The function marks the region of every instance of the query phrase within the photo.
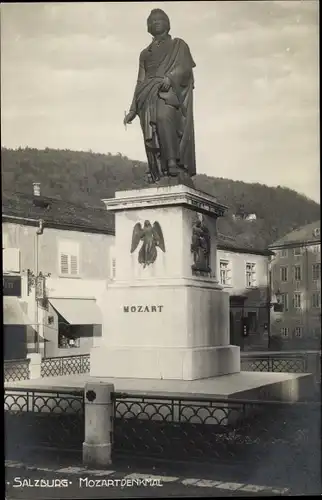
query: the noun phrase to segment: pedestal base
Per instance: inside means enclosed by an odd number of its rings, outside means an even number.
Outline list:
[[[314,387],[312,374],[269,372],[241,372],[234,374],[190,381],[130,378],[107,378],[93,377],[88,374],[83,374],[48,377],[43,377],[36,380],[24,380],[5,383],[5,389],[17,388],[35,390],[39,389],[44,390],[68,390],[72,391],[82,389],[90,382],[101,382],[113,384],[115,392],[139,394],[143,397],[149,395],[156,398],[161,395],[171,398],[185,398],[202,396],[210,398],[233,399],[295,401],[311,397]],[[70,412],[77,409],[74,405]]]
[[[173,380],[195,380],[240,372],[240,347],[231,345],[225,346],[190,348],[180,349],[182,348],[146,347],[113,347],[102,345],[91,350],[91,368],[90,375],[94,377],[112,377]]]

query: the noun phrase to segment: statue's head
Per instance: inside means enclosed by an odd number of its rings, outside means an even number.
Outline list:
[[[159,9],[153,9],[148,17],[147,22],[148,31],[152,36],[156,36],[165,33],[169,33],[170,29],[170,21],[168,16],[163,10]]]

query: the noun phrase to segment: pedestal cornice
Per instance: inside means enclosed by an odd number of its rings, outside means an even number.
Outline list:
[[[212,278],[199,279],[192,277],[173,278],[167,277],[165,278],[159,278],[153,279],[149,278],[145,279],[138,279],[134,281],[126,280],[117,280],[109,282],[108,286],[110,289],[121,288],[133,288],[150,287],[155,288],[168,287],[172,288],[177,287],[189,287],[207,289],[213,289],[222,291],[223,287],[219,284],[217,280]]]
[[[183,206],[204,214],[215,218],[223,216],[228,207],[218,202],[214,197],[210,195],[183,185],[177,185],[179,186],[158,187],[137,190],[119,191],[115,192],[115,198],[106,199],[102,199],[108,211],[116,212],[134,209],[138,209],[177,206]]]

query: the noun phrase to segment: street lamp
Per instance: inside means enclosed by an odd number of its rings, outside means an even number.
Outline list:
[[[37,312],[37,319],[38,317],[38,301],[46,301],[46,279],[52,275],[49,273],[44,274],[40,271],[37,275],[29,269],[27,269],[27,283],[28,295],[30,295],[32,288],[35,288],[35,305]],[[38,320],[35,326],[36,327],[37,339],[37,343],[36,352],[39,353],[40,349],[39,326]]]

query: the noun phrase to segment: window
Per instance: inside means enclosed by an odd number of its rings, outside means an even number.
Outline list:
[[[321,296],[320,292],[314,292],[312,295],[312,307],[315,308],[320,308],[321,306]]]
[[[315,228],[313,232],[314,237],[319,237],[320,235],[320,228]]]
[[[295,281],[301,281],[302,277],[301,276],[301,266],[297,265],[295,266],[294,267],[294,277]]]
[[[301,247],[297,247],[293,249],[294,256],[298,256],[302,254],[302,249]]]
[[[301,293],[294,293],[293,300],[293,307],[296,309],[301,309],[302,306]]]
[[[59,322],[58,337],[58,347],[61,348],[67,348],[65,349],[71,348],[80,347],[80,337],[72,331],[74,325],[68,325]]]
[[[298,338],[301,338],[302,337],[302,333],[303,329],[300,325],[299,327],[295,327],[294,332],[294,336]]]
[[[220,283],[223,285],[231,285],[232,276],[231,269],[231,265],[229,261],[225,260],[220,260]]]
[[[282,293],[281,296],[281,303],[283,306],[283,311],[288,311],[289,306],[288,295],[287,293]]]
[[[258,331],[258,324],[257,313],[255,312],[248,312],[247,316],[248,326],[248,331],[251,333],[257,333]]]
[[[282,337],[285,338],[287,338],[289,335],[289,329],[288,327],[284,327],[282,328],[281,328],[280,332]]]
[[[317,254],[320,253],[320,245],[312,245],[310,249],[313,253]]]
[[[320,269],[321,264],[319,263],[315,263],[317,264],[313,264],[312,269],[312,277],[313,281],[321,280],[320,279],[321,276]]]
[[[61,334],[59,334],[58,345],[59,348],[67,348],[65,349],[72,348],[79,348],[80,346],[80,338],[72,337],[65,336]]]
[[[20,273],[20,259],[21,261],[20,250],[17,248],[4,248],[3,251],[3,272],[8,273]]]
[[[255,287],[256,285],[256,264],[254,263],[246,263],[246,287],[248,288]]]
[[[286,258],[288,255],[288,251],[287,249],[284,249],[280,250],[280,257],[282,258]]]
[[[2,235],[2,249],[8,248],[9,246],[9,239],[8,234],[3,232]]]
[[[66,276],[79,276],[79,247],[78,243],[70,241],[64,241],[59,243],[59,264],[60,274]]]
[[[68,349],[78,348],[82,346],[83,341],[88,342],[88,340],[93,338],[95,330],[95,325],[87,324],[89,325],[74,325],[66,324],[64,319],[58,314],[58,347]]]
[[[288,267],[284,266],[280,268],[280,278],[282,282],[287,282],[288,280]]]

